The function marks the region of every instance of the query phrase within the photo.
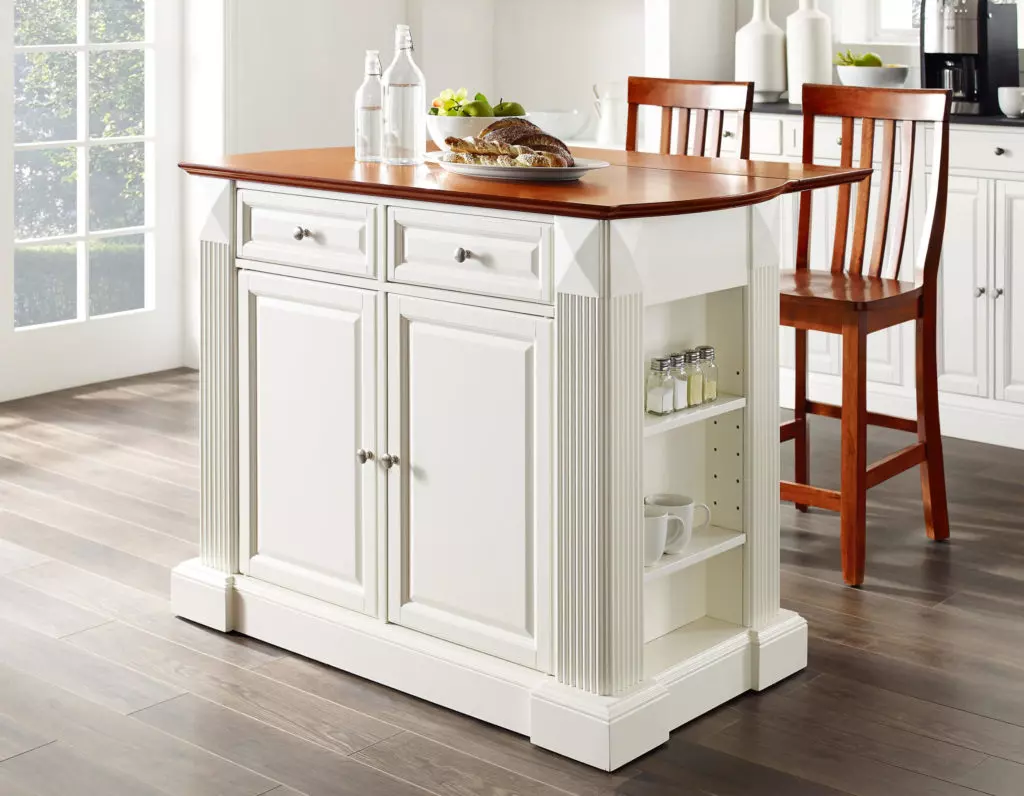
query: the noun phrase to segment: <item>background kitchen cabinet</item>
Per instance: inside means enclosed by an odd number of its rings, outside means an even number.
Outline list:
[[[552,320],[403,296],[391,296],[388,311],[388,436],[390,453],[400,457],[388,483],[389,620],[514,662],[544,670],[550,667],[551,466]]]
[[[376,535],[376,467],[372,461],[364,465],[357,454],[360,449],[373,450],[376,419],[376,294],[365,291],[243,270],[239,289],[241,522],[240,567],[243,573],[347,608],[368,613],[376,613],[377,554]]]
[[[1024,182],[998,181],[996,185],[996,265],[993,297],[995,305],[996,399],[1024,404],[1024,239]]]

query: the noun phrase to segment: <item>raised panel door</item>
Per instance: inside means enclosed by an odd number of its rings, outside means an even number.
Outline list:
[[[388,484],[389,614],[390,621],[514,662],[544,670],[550,666],[551,434],[553,326],[551,320],[392,295],[388,307],[389,386],[388,453],[399,456],[399,464],[390,471]]]
[[[371,292],[245,271],[240,278],[240,412],[241,526],[240,565],[243,573],[340,606],[372,614],[376,612],[376,482],[379,476],[374,461],[360,462],[359,449],[372,452],[375,433],[376,363],[376,296]]]
[[[989,333],[991,296],[989,292],[990,236],[990,197],[991,185],[989,181],[955,176],[950,178],[946,226],[939,276],[938,334],[937,348],[939,389],[944,392],[983,397],[990,397],[989,366]]]
[[[991,303],[995,306],[996,399],[1024,404],[1024,232],[1024,183],[1001,181],[996,183],[996,266],[994,292]]]

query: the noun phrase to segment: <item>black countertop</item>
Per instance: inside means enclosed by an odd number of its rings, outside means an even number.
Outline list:
[[[1014,127],[1024,128],[1024,118],[1011,119],[1000,114],[995,116],[984,116],[956,115],[951,118],[951,124],[956,125],[991,126]],[[755,113],[782,115],[802,115],[802,106],[783,102],[776,103],[755,103],[753,109]]]

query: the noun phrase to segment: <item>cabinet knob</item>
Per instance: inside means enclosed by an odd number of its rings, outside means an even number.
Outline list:
[[[455,261],[461,264],[472,257],[472,252],[466,249],[460,247],[455,251],[454,257]]]
[[[734,133],[731,131],[727,130],[723,132],[723,137],[727,139],[732,138],[734,137]]]
[[[369,461],[372,461],[375,457],[373,452],[362,449],[357,450],[357,456],[361,464],[365,464]]]
[[[995,291],[994,295],[994,299],[997,299],[1002,298],[1005,292],[1004,288],[997,288]]]
[[[994,150],[994,154],[997,156],[1004,156],[1007,152],[1006,148],[1000,147],[996,147]]]
[[[293,238],[297,241],[301,241],[307,238],[312,238],[313,234],[310,230],[301,226],[297,226],[293,233]]]
[[[975,297],[980,298],[986,294],[987,290],[985,287],[977,287],[975,291]]]
[[[395,466],[401,464],[398,455],[384,454],[380,456],[380,461],[386,469],[390,470]]]
[[[837,145],[841,147],[843,144],[843,140],[842,136],[838,136],[836,140]]]

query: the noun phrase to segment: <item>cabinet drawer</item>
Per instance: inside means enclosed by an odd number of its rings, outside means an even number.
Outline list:
[[[376,205],[315,197],[298,196],[246,189],[238,191],[237,249],[239,258],[279,263],[368,277],[376,276]]]
[[[957,129],[950,131],[950,168],[975,171],[982,170],[1019,172],[1024,169],[1024,134],[1015,131],[1006,133]],[[933,149],[935,141],[933,129],[929,129],[927,135],[927,146],[926,155],[928,167],[933,166],[934,156]]]
[[[768,118],[752,115],[751,122],[751,128],[750,151],[752,156],[779,156],[783,154],[782,141],[782,121],[776,118]],[[737,122],[736,117],[730,114],[727,118],[725,127],[727,131],[735,134],[723,142],[723,155],[727,147],[732,154],[737,152],[738,137],[736,128]]]
[[[551,303],[553,290],[552,261],[552,225],[548,223],[447,212],[400,208],[388,208],[388,279],[393,281],[531,301]]]
[[[843,147],[841,122],[829,120],[827,121],[818,121],[815,132],[815,162],[832,161],[837,163],[841,160]],[[875,121],[873,163],[881,164],[884,142],[883,121]],[[863,134],[863,122],[859,119],[855,121],[854,131],[853,163],[859,163]],[[901,156],[900,146],[901,134],[899,125],[897,125],[895,136],[895,163],[899,165]],[[802,120],[800,126],[800,145],[802,148]]]

